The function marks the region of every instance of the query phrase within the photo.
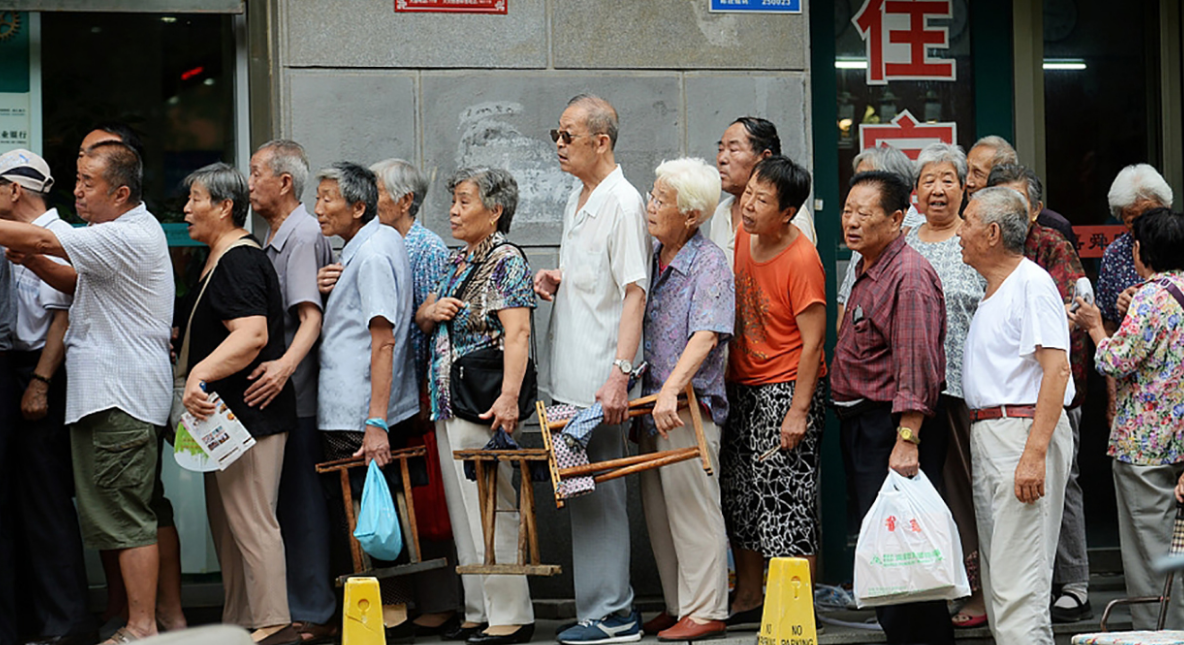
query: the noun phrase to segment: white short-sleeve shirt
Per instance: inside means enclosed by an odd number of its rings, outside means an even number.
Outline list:
[[[992,408],[1002,405],[1032,405],[1036,403],[1044,371],[1035,357],[1036,348],[1064,349],[1067,365],[1070,337],[1064,303],[1053,280],[1044,269],[1025,258],[1005,280],[996,292],[981,301],[972,320],[964,349],[963,374],[963,391],[967,405],[972,409]],[[1069,378],[1064,395],[1063,405],[1069,405],[1075,394],[1073,382]]]
[[[67,399],[65,422],[73,423],[90,414],[116,408],[141,421],[166,426],[172,401],[173,377],[169,348],[175,291],[175,286],[166,237],[156,218],[141,204],[110,222],[55,232],[78,276],[66,337]]]
[[[735,229],[732,222],[731,209],[736,197],[731,194],[726,194],[719,202],[709,223],[709,238],[725,252],[729,266],[734,266]],[[813,244],[817,244],[812,213],[803,204],[791,221]]]
[[[52,321],[54,311],[68,309],[72,301],[72,296],[53,289],[29,269],[21,265],[13,265],[13,281],[16,293],[17,313],[16,336],[14,340],[14,348],[21,351],[36,351],[42,349]],[[56,209],[50,209],[32,222],[33,225],[40,226],[58,234],[73,227],[59,217]],[[51,256],[50,260],[66,265],[65,260]]]
[[[555,400],[580,406],[594,404],[596,392],[610,376],[615,355],[626,287],[635,283],[648,292],[651,242],[646,227],[643,199],[617,166],[592,192],[582,208],[577,208],[582,187],[577,185],[569,197],[564,215],[564,230],[560,248],[559,266],[563,276],[552,309],[550,331],[551,350],[550,375],[550,393]]]

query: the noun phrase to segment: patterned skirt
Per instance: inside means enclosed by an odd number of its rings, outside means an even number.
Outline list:
[[[796,382],[789,382],[752,386],[728,383],[728,393],[731,409],[722,437],[721,450],[721,502],[732,546],[761,553],[766,557],[785,557],[817,554],[819,549],[819,528],[818,495],[822,432],[825,421],[826,379],[822,378],[815,389],[807,416],[807,431],[805,437],[793,450],[776,452],[764,461],[758,461],[761,455],[780,443],[781,424],[791,405]]]

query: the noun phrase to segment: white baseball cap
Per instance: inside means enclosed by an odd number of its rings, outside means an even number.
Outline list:
[[[49,166],[42,157],[26,149],[16,149],[0,155],[0,177],[8,181],[19,184],[25,188],[38,193],[48,193],[53,185],[54,181]]]

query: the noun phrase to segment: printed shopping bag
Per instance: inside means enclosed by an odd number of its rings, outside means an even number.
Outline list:
[[[854,593],[858,606],[863,607],[933,600],[946,600],[967,596],[971,593],[964,566],[958,530],[949,509],[922,471],[911,480],[891,469],[876,499],[863,520],[855,553]]]
[[[370,462],[363,490],[360,510],[354,535],[364,552],[377,559],[387,561],[395,561],[403,549],[401,530],[391,493],[381,469],[375,461]]]

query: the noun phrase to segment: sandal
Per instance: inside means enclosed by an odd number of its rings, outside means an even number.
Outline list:
[[[114,634],[100,645],[121,645],[134,642],[142,639],[138,637],[125,626],[118,629]]]
[[[256,641],[256,645],[297,645],[302,643],[303,639],[301,634],[295,629],[293,625],[289,624],[260,640]]]
[[[974,615],[959,611],[950,619],[955,628],[966,629],[983,626],[987,624],[987,618],[986,614]]]
[[[332,642],[338,634],[338,627],[334,624],[318,624],[306,621],[299,621],[291,624],[299,633],[303,643],[306,645],[315,645]]]

